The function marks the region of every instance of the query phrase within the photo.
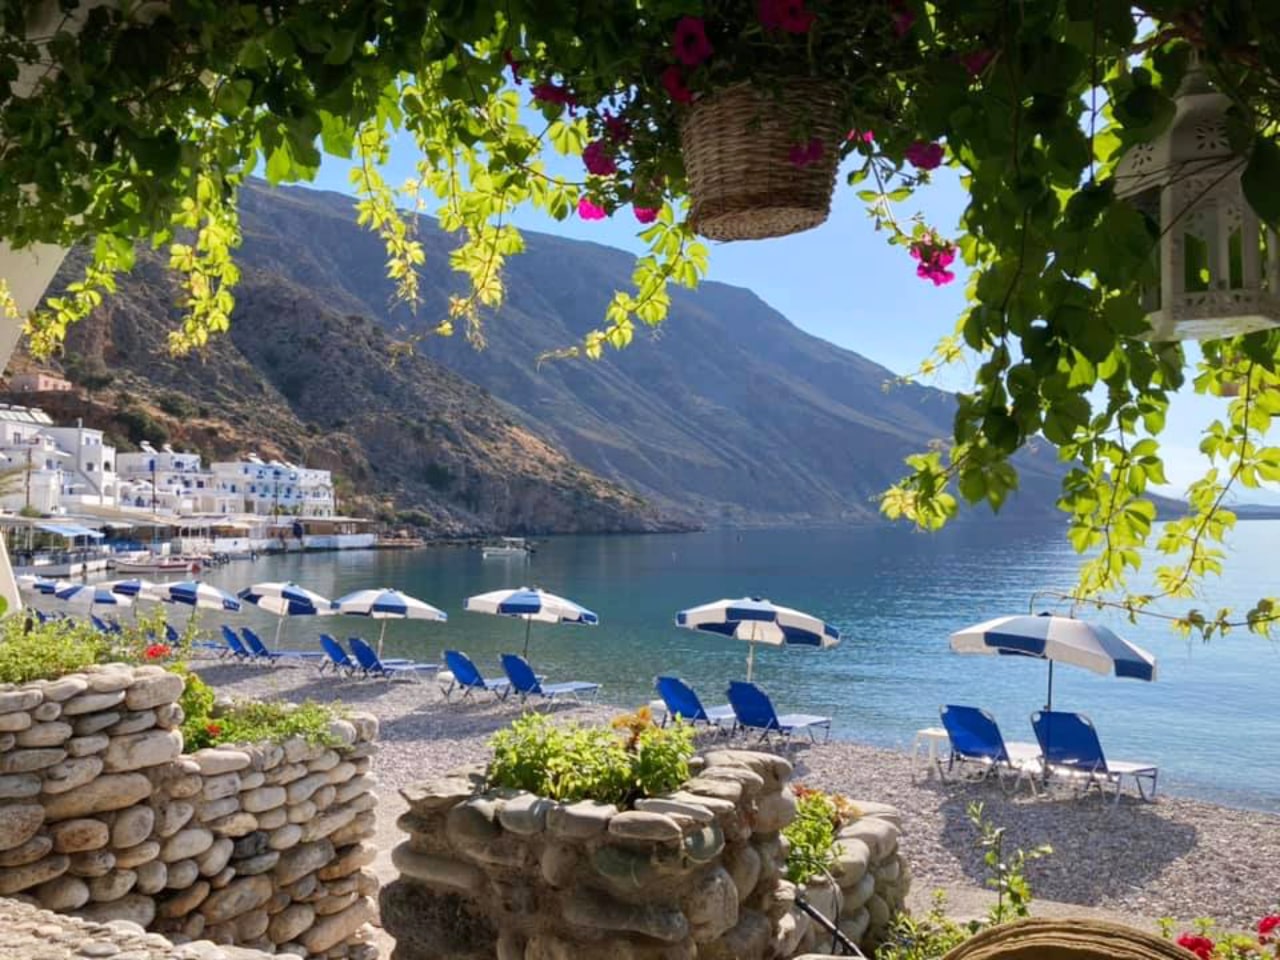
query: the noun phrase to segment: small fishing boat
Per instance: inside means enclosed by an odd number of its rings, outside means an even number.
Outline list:
[[[482,545],[482,555],[484,559],[501,558],[526,557],[532,553],[532,549],[524,538],[514,537],[503,537],[498,542]]]
[[[203,566],[199,558],[179,556],[167,556],[151,554],[135,554],[118,557],[114,560],[114,567],[117,572],[126,573],[176,573],[199,572]]]

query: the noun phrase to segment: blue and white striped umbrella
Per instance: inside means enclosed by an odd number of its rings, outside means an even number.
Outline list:
[[[240,600],[277,615],[274,646],[278,647],[285,616],[325,616],[335,614],[331,600],[292,582],[261,582],[240,590],[237,595]]]
[[[59,590],[68,588],[74,584],[70,581],[47,578],[25,573],[17,578],[19,589],[44,595],[53,595]]]
[[[190,606],[196,609],[213,609],[225,612],[239,612],[242,604],[235,596],[212,585],[194,580],[154,584],[138,596],[167,603]]]
[[[427,603],[390,588],[380,588],[357,591],[333,601],[331,607],[333,612],[384,620],[393,619],[411,619],[444,622],[448,619],[445,612]],[[386,627],[384,621],[379,634],[377,653],[381,656]]]
[[[66,587],[55,592],[54,596],[71,606],[87,608],[91,610],[95,607],[127,607],[133,605],[133,600],[127,596],[115,593],[103,585],[91,585],[77,584]]]
[[[524,654],[528,653],[531,622],[538,622],[595,626],[599,624],[599,617],[593,612],[571,600],[546,592],[538,588],[521,587],[504,589],[470,597],[464,601],[464,610],[523,619],[526,623]]]
[[[1107,627],[1072,618],[1042,614],[1003,616],[955,632],[949,637],[952,650],[962,653],[1032,657],[1049,661],[1048,694],[1048,709],[1052,709],[1053,666],[1055,662],[1071,664],[1101,674],[1152,682],[1157,676],[1156,658],[1145,650],[1123,639]]]
[[[151,581],[138,578],[129,578],[101,583],[99,586],[119,595],[125,596],[137,600],[153,600],[158,598],[154,596],[154,591],[157,585]]]
[[[748,641],[747,681],[752,678],[755,645],[759,643],[774,646],[807,646],[825,649],[839,645],[841,638],[839,630],[815,616],[759,598],[724,599],[678,612],[675,619],[677,626]]]

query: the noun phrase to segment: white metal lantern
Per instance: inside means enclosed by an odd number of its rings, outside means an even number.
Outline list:
[[[1280,249],[1275,232],[1265,227],[1245,198],[1241,178],[1249,158],[1235,151],[1228,141],[1226,119],[1231,100],[1213,88],[1202,67],[1193,62],[1177,93],[1175,115],[1169,128],[1154,141],[1131,147],[1117,164],[1117,196],[1128,200],[1159,224],[1158,283],[1142,291],[1150,328],[1147,337],[1152,340],[1217,339],[1280,325]]]

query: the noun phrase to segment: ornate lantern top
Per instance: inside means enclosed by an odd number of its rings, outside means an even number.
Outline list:
[[[1167,129],[1153,141],[1134,145],[1121,158],[1116,169],[1117,197],[1132,198],[1182,179],[1214,172],[1226,175],[1235,167],[1243,168],[1248,158],[1232,148],[1227,132],[1226,114],[1231,105],[1230,99],[1212,86],[1204,69],[1197,61],[1193,60],[1175,96],[1175,115]]]

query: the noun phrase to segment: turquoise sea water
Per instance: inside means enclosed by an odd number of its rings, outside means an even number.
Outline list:
[[[1028,714],[1043,705],[1046,664],[1030,660],[952,655],[946,642],[949,632],[993,616],[1027,612],[1032,591],[1070,585],[1077,560],[1059,533],[1049,530],[1019,531],[1011,525],[971,525],[931,537],[895,527],[791,531],[771,530],[635,537],[575,537],[543,541],[530,561],[482,559],[479,550],[458,548],[286,556],[234,562],[206,577],[229,590],[258,580],[293,579],[331,597],[367,586],[394,586],[447,610],[449,623],[389,622],[387,653],[436,661],[447,646],[466,650],[487,671],[498,672],[498,654],[521,648],[523,623],[462,611],[464,596],[507,586],[536,585],[575,599],[601,615],[598,628],[534,625],[530,659],[550,679],[598,679],[609,702],[632,705],[650,700],[654,675],[673,671],[693,684],[707,702],[721,702],[726,681],[745,676],[746,645],[737,641],[676,629],[671,622],[676,610],[723,597],[761,596],[823,616],[840,628],[846,640],[834,651],[760,648],[754,674],[780,708],[830,714],[839,737],[885,746],[907,748],[916,729],[937,724],[937,707],[944,702],[972,703],[993,710],[1008,739],[1032,740]],[[1280,810],[1280,706],[1280,645],[1242,632],[1207,643],[1178,637],[1166,624],[1148,619],[1133,625],[1105,613],[1099,617],[1159,657],[1159,681],[1150,684],[1102,677],[1067,666],[1055,671],[1055,706],[1089,713],[1110,757],[1159,763],[1165,790],[1249,807]],[[1280,520],[1242,523],[1233,536],[1226,576],[1210,585],[1202,607],[1237,606],[1280,590],[1274,551],[1280,540]],[[331,620],[294,618],[284,624],[284,646],[314,645],[318,630],[377,638],[378,622],[346,617]],[[275,620],[254,610],[234,621],[259,625],[269,643]]]

